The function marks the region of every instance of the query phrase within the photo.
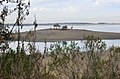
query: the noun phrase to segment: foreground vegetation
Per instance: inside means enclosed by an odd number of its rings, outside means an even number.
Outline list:
[[[10,48],[6,48],[6,50],[2,51],[2,55],[0,57],[0,79],[119,79],[120,77],[120,47],[118,47],[112,46],[111,48],[107,49],[106,50],[106,45],[100,38],[92,36],[87,36],[83,42],[84,46],[82,48],[84,48],[84,52],[83,49],[81,52],[81,48],[75,42],[71,42],[70,44],[66,44],[68,43],[64,41],[62,42],[57,42],[49,47],[50,51],[48,52],[41,53],[38,51],[34,51],[30,50],[30,54],[28,56],[26,53],[23,47],[19,48],[20,52],[15,52],[17,51]]]
[[[76,42],[70,42],[72,43],[68,44],[64,41],[60,42],[56,42],[55,44],[51,45],[49,49],[51,51],[47,52],[46,47],[44,53],[40,53],[42,52],[36,50],[35,47],[35,41],[36,35],[33,36],[35,36],[33,44],[29,43],[29,54],[26,54],[26,52],[24,46],[24,42],[23,40],[21,45],[20,42],[20,31],[23,27],[23,22],[25,19],[25,15],[26,17],[29,13],[30,2],[26,3],[28,4],[22,3],[22,1],[20,0],[1,0],[0,2],[0,6],[4,7],[1,9],[0,16],[0,21],[1,19],[0,26],[0,79],[120,79],[120,47],[117,47],[113,46],[108,49],[106,49],[106,44],[100,38],[92,36],[87,36],[83,42],[84,46],[82,48],[75,43]],[[6,17],[15,11],[18,13],[16,21],[14,25],[10,31],[8,30],[8,26],[5,25],[5,21]],[[13,49],[9,47],[10,42],[14,39],[12,36],[13,28],[14,30],[15,26],[19,26],[17,28],[17,32],[18,36],[17,37],[18,45],[16,50]],[[16,4],[15,8],[13,10],[9,10],[9,6],[4,6],[3,3],[8,4],[6,3]],[[35,25],[34,30],[36,34],[36,26],[37,28],[36,18],[33,24]]]

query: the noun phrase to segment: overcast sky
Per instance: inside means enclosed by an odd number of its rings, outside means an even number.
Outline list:
[[[26,22],[28,23],[32,23],[34,20],[34,14],[35,14],[37,18],[37,22],[39,23],[43,23],[58,22],[120,22],[120,0],[31,0],[31,2],[30,15],[27,17]],[[11,22],[12,21],[13,21],[11,17],[8,17],[7,21]]]

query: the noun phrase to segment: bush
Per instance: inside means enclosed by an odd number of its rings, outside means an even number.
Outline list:
[[[67,30],[68,29],[67,25],[63,26],[62,27],[63,30]]]

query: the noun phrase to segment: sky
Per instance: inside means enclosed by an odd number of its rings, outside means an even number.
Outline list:
[[[30,15],[26,17],[26,21],[24,22],[28,23],[32,23],[34,20],[34,15],[36,15],[37,22],[40,23],[49,23],[66,22],[112,22],[117,23],[119,22],[120,24],[120,0],[30,0],[31,1],[30,14]],[[7,17],[7,19],[8,22],[14,22],[13,17],[15,17],[15,15],[13,14]],[[24,1],[27,2],[28,0]]]

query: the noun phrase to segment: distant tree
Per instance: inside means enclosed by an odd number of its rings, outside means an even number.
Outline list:
[[[54,26],[53,24],[54,28],[57,28],[55,29],[62,27],[58,24],[54,24]]]
[[[64,30],[68,29],[67,25],[63,26],[62,27],[63,31]]]

